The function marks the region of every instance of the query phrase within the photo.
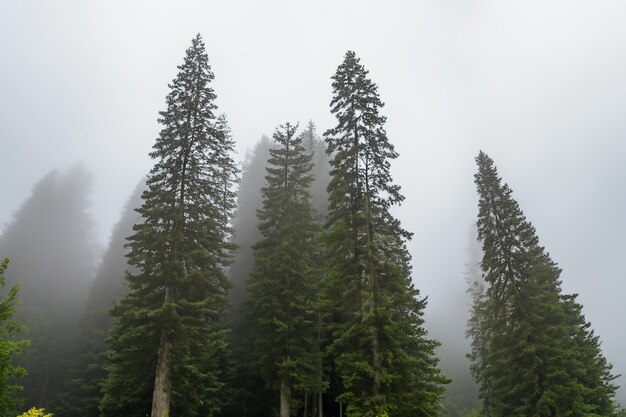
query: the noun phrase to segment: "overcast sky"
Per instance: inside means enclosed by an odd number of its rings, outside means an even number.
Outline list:
[[[195,33],[203,35],[213,70],[219,110],[227,113],[240,157],[263,134],[271,134],[278,123],[314,120],[321,132],[334,124],[328,107],[331,97],[330,79],[347,49],[354,49],[378,86],[388,118],[387,131],[401,157],[392,165],[396,181],[402,186],[407,202],[395,212],[415,236],[410,248],[413,258],[415,282],[429,298],[428,316],[455,318],[463,327],[467,309],[463,274],[477,210],[473,180],[474,158],[481,148],[491,156],[554,260],[563,268],[564,290],[578,293],[616,371],[626,374],[626,339],[624,332],[626,281],[623,263],[626,253],[626,2],[620,1],[307,1],[83,1],[0,0],[0,224],[6,223],[30,193],[32,185],[53,168],[65,169],[80,162],[94,173],[93,214],[103,246],[136,182],[153,166],[147,155],[159,131],[158,111],[163,110],[168,87]]]

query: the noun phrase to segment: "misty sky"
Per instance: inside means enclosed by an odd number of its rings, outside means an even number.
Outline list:
[[[616,372],[626,374],[626,337],[624,330],[626,283],[623,261],[626,247],[626,1],[337,1],[61,1],[0,0],[0,224],[5,224],[30,193],[32,185],[53,168],[65,169],[81,162],[94,175],[93,214],[103,246],[137,182],[153,166],[147,155],[159,132],[158,111],[165,109],[165,96],[193,36],[199,32],[204,38],[213,70],[219,111],[227,113],[241,161],[247,147],[285,121],[316,122],[321,133],[335,123],[329,111],[332,75],[348,49],[354,49],[378,86],[388,118],[387,133],[401,156],[393,165],[394,178],[402,187],[407,201],[395,212],[415,237],[409,247],[413,257],[415,283],[429,299],[428,317],[458,321],[453,328],[434,331],[434,337],[462,342],[467,306],[464,275],[478,203],[473,182],[474,158],[481,148],[491,156],[554,260],[563,268],[564,290],[579,293],[588,319],[601,336],[608,359],[616,365]]]

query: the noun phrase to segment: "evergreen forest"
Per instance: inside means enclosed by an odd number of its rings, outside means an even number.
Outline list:
[[[215,77],[203,38],[197,34],[185,52],[158,115],[159,133],[149,154],[153,166],[137,183],[104,249],[93,239],[93,222],[88,212],[92,178],[84,165],[46,174],[0,234],[0,416],[113,417],[612,417],[626,416],[617,399],[617,376],[577,296],[562,289],[567,274],[551,256],[486,150],[476,149],[474,184],[477,198],[474,232],[478,249],[466,275],[469,311],[467,365],[448,373],[444,346],[430,334],[425,311],[430,301],[421,288],[407,244],[420,230],[406,230],[397,213],[402,202],[420,197],[405,194],[392,174],[394,162],[400,156],[387,129],[386,108],[378,86],[355,51],[347,51],[329,81],[331,126],[321,130],[314,120],[283,120],[269,136],[262,136],[239,165],[227,116],[220,110]]]

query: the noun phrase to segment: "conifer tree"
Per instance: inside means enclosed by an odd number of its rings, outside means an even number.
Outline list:
[[[434,350],[438,343],[427,338],[423,325],[422,314],[425,303],[411,282],[410,258],[404,242],[411,236],[390,213],[390,208],[404,201],[399,186],[393,183],[390,172],[390,164],[398,155],[387,137],[384,126],[386,118],[379,113],[383,105],[375,85],[368,77],[368,73],[353,52],[349,51],[333,77],[333,97],[330,110],[337,117],[337,126],[325,132],[328,153],[331,157],[330,206],[325,236],[328,269],[324,281],[324,305],[327,323],[332,339],[329,349],[332,365],[339,377],[338,401],[347,403],[347,416],[375,416],[387,414],[397,416],[435,416],[439,408],[439,398],[447,381],[439,372]]]
[[[244,415],[251,417],[264,417],[270,413],[273,406],[272,393],[265,385],[262,378],[255,368],[250,366],[255,352],[253,344],[251,327],[244,315],[245,303],[249,296],[247,284],[253,265],[253,247],[261,237],[257,227],[258,220],[255,212],[262,207],[261,189],[265,183],[264,174],[271,146],[269,137],[263,135],[253,148],[246,153],[240,185],[237,192],[237,207],[233,220],[233,242],[236,247],[232,264],[228,270],[228,274],[232,287],[229,293],[229,305],[227,309],[227,319],[230,329],[228,340],[230,352],[226,376],[225,396],[226,401],[219,415],[223,417],[237,417]]]
[[[198,35],[193,39],[167,97],[167,109],[160,113],[163,127],[150,155],[156,162],[148,177],[142,207],[138,209],[143,221],[134,227],[134,233],[129,239],[128,263],[139,271],[126,276],[130,292],[112,311],[115,320],[110,340],[110,369],[101,406],[102,416],[144,416],[149,413],[154,417],[173,415],[188,416],[207,415],[219,408],[220,399],[217,393],[222,384],[220,375],[225,346],[225,331],[221,322],[221,315],[227,299],[228,282],[225,273],[231,253],[229,220],[234,204],[232,189],[237,171],[231,156],[233,144],[223,119],[215,118],[215,95],[210,83],[213,78],[202,38]]]
[[[91,176],[82,166],[76,166],[64,172],[51,171],[33,187],[32,193],[15,214],[13,220],[6,228],[0,240],[0,252],[11,258],[11,268],[5,272],[8,285],[20,283],[21,321],[26,325],[25,336],[31,343],[15,361],[29,372],[23,380],[24,391],[23,395],[29,405],[48,407],[56,400],[57,395],[68,376],[68,366],[75,353],[76,326],[96,267],[98,250],[93,233],[94,224],[88,212]]]
[[[7,416],[11,413],[15,413],[16,409],[22,402],[18,395],[23,389],[19,382],[19,378],[23,377],[26,373],[25,369],[15,365],[14,362],[15,355],[22,353],[23,347],[29,343],[25,340],[16,341],[15,338],[21,327],[14,319],[16,299],[20,289],[18,284],[14,284],[8,290],[6,294],[0,300],[0,415]],[[0,289],[4,290],[6,283],[4,276],[4,272],[8,264],[8,259],[0,260]]]
[[[111,326],[111,318],[109,313],[114,301],[119,299],[127,293],[127,287],[123,277],[129,268],[126,261],[126,238],[131,235],[133,226],[142,220],[136,210],[141,204],[141,196],[144,189],[144,179],[137,186],[126,204],[120,220],[113,230],[109,244],[96,273],[79,325],[78,338],[76,352],[71,364],[67,382],[52,409],[54,413],[64,417],[95,417],[99,415],[99,404],[102,396],[101,389],[106,376],[106,346],[105,341]]]
[[[228,272],[233,287],[229,293],[229,319],[234,327],[244,326],[248,324],[243,318],[242,307],[248,298],[247,285],[248,279],[253,266],[253,252],[252,248],[260,239],[257,212],[262,206],[262,197],[261,190],[266,184],[265,177],[269,151],[273,147],[268,136],[263,135],[253,148],[246,153],[241,180],[237,195],[237,207],[233,220],[233,242],[236,246],[233,263]],[[238,336],[234,328],[232,336]]]
[[[313,152],[313,168],[312,173],[314,178],[311,187],[312,200],[317,220],[323,223],[327,217],[328,211],[328,193],[327,189],[330,178],[330,168],[324,140],[318,136],[316,126],[313,121],[309,121],[306,128],[302,133],[305,149],[309,152]]]
[[[263,188],[263,208],[258,211],[259,228],[262,238],[255,246],[255,265],[249,282],[250,300],[249,318],[252,323],[257,354],[256,363],[268,385],[280,391],[280,417],[292,416],[292,399],[295,390],[305,391],[319,388],[321,384],[321,357],[317,346],[318,326],[315,310],[317,279],[313,265],[317,227],[311,202],[310,186],[312,181],[312,154],[305,151],[302,136],[296,136],[297,127],[287,123],[277,129],[273,137],[278,146],[270,150],[266,180],[268,185]]]
[[[508,185],[502,184],[492,160],[482,151],[476,159],[478,170],[475,179],[479,195],[478,238],[482,243],[484,255],[481,264],[484,275],[485,289],[474,292],[474,304],[468,334],[472,339],[472,350],[469,356],[472,362],[472,371],[479,384],[485,415],[489,417],[556,416],[613,416],[616,410],[613,401],[615,390],[611,368],[602,355],[598,339],[589,328],[581,313],[581,306],[574,301],[576,297],[562,294],[560,277],[561,271],[540,244],[534,228],[525,218]]]

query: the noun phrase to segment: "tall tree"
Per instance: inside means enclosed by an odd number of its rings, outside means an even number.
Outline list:
[[[306,391],[316,389],[321,385],[321,359],[317,343],[318,336],[315,301],[318,279],[313,265],[317,227],[311,202],[310,186],[312,182],[312,154],[305,151],[302,136],[296,136],[297,127],[287,123],[277,129],[273,137],[278,146],[270,150],[266,180],[268,185],[263,188],[263,207],[258,213],[262,238],[255,247],[255,262],[249,285],[251,295],[249,317],[252,322],[257,354],[256,362],[267,383],[280,392],[280,417],[292,416],[292,394],[297,389]]]
[[[233,227],[234,233],[233,242],[236,246],[233,263],[228,272],[233,287],[229,293],[230,304],[229,309],[229,318],[235,328],[244,321],[241,307],[248,298],[247,289],[247,282],[253,266],[253,252],[252,247],[257,243],[261,236],[257,226],[258,224],[257,212],[262,206],[262,197],[261,190],[266,184],[265,176],[267,164],[269,157],[269,151],[273,145],[268,137],[263,135],[253,148],[247,152],[243,166],[241,182],[237,194],[237,207],[233,220]]]
[[[234,219],[234,234],[233,241],[237,246],[233,263],[228,272],[233,285],[229,295],[230,300],[229,321],[231,326],[230,341],[232,352],[228,378],[228,405],[223,411],[223,416],[238,416],[245,415],[251,417],[268,415],[276,405],[273,391],[266,386],[258,369],[250,366],[256,355],[253,338],[252,323],[244,318],[243,311],[249,296],[246,286],[252,271],[254,260],[252,247],[260,240],[261,236],[258,226],[257,210],[261,209],[264,203],[261,189],[267,186],[265,176],[271,149],[277,146],[265,134],[246,155],[241,182],[238,192],[238,204]],[[328,195],[326,189],[329,176],[329,168],[324,143],[317,134],[314,125],[311,121],[302,134],[304,146],[307,152],[314,152],[312,173],[314,177],[311,187],[312,201],[318,222],[326,216],[328,203]],[[315,394],[315,402],[307,410],[319,409],[319,395]],[[305,396],[309,403],[313,403],[314,396],[307,396],[305,391]],[[318,258],[318,266],[322,262]]]
[[[368,77],[368,73],[353,52],[349,51],[333,77],[333,97],[330,110],[337,117],[337,126],[325,132],[327,151],[331,157],[330,206],[325,237],[328,267],[325,282],[325,306],[332,342],[330,349],[340,380],[338,401],[346,402],[348,416],[376,416],[388,413],[399,416],[434,416],[439,408],[439,398],[446,380],[439,372],[434,352],[437,342],[427,339],[423,325],[422,314],[425,302],[411,283],[410,258],[404,242],[411,236],[390,213],[390,208],[404,201],[399,186],[392,182],[389,163],[399,155],[387,138],[384,126],[386,118],[379,113],[383,105],[375,85]]]
[[[19,382],[19,378],[23,377],[26,373],[25,369],[15,365],[14,360],[15,355],[22,353],[23,347],[29,343],[25,340],[16,341],[15,338],[21,327],[14,319],[16,298],[19,291],[19,285],[13,284],[8,290],[5,296],[0,299],[0,415],[6,416],[17,411],[17,407],[21,404],[21,399],[17,396],[23,389]],[[4,274],[8,264],[8,259],[5,259],[0,262],[0,289],[4,289],[6,285]]]
[[[478,382],[486,416],[611,416],[616,412],[613,400],[615,389],[611,368],[602,355],[597,337],[590,331],[575,297],[562,294],[560,277],[561,271],[540,244],[534,228],[526,219],[507,184],[502,184],[492,160],[482,151],[476,159],[478,170],[475,179],[479,195],[478,238],[482,243],[484,255],[481,264],[484,275],[484,288],[474,292],[474,305],[468,333],[473,339],[471,353],[472,371]]]
[[[91,175],[83,168],[78,166],[63,172],[53,171],[49,173],[33,187],[32,193],[15,214],[0,240],[0,253],[6,254],[11,260],[11,267],[6,273],[7,284],[19,283],[21,288],[20,297],[23,304],[18,310],[27,329],[24,335],[32,342],[19,359],[18,363],[30,372],[24,379],[24,395],[28,404],[48,407],[56,398],[58,392],[67,378],[68,365],[74,354],[74,343],[78,321],[96,268],[98,247],[95,241],[93,222],[88,212]]]
[[[223,118],[215,118],[215,94],[209,83],[215,78],[210,68],[202,39],[198,34],[193,40],[166,99],[167,107],[158,121],[164,126],[150,156],[157,161],[149,174],[141,208],[142,223],[135,225],[134,234],[129,239],[128,263],[139,271],[126,276],[130,292],[112,311],[115,321],[111,334],[110,351],[111,365],[101,409],[103,416],[144,416],[149,412],[154,417],[173,415],[193,416],[210,414],[219,408],[220,398],[216,394],[222,384],[220,376],[226,333],[221,322],[222,311],[227,300],[228,281],[224,271],[230,260],[230,216],[234,207],[234,187],[237,169],[232,158],[233,143]]]
[[[328,193],[327,189],[330,178],[330,167],[328,157],[326,153],[326,146],[324,140],[318,136],[316,126],[313,121],[309,121],[306,128],[302,133],[305,149],[309,152],[313,152],[313,167],[312,171],[313,179],[311,186],[312,201],[316,217],[320,222],[324,222],[328,214]]]
[[[266,417],[274,405],[270,391],[265,385],[260,373],[250,365],[254,360],[254,347],[251,326],[245,318],[244,312],[245,302],[250,297],[246,287],[254,263],[252,247],[259,241],[260,235],[257,226],[258,221],[256,213],[262,206],[261,188],[265,186],[265,171],[269,154],[269,150],[272,146],[268,137],[263,135],[253,148],[246,153],[240,185],[237,194],[237,207],[233,220],[233,242],[236,247],[233,258],[233,263],[228,270],[228,275],[232,285],[229,295],[229,305],[227,311],[227,317],[230,327],[229,338],[230,354],[226,376],[225,398],[226,402],[219,415],[225,417],[237,417],[244,415],[251,417]]]
[[[114,301],[119,299],[127,293],[127,287],[123,277],[129,268],[126,261],[126,238],[131,235],[133,226],[142,220],[136,210],[141,204],[141,196],[144,189],[145,180],[142,180],[135,189],[131,197],[126,204],[120,220],[113,229],[109,244],[96,273],[94,281],[89,293],[79,325],[77,344],[66,383],[56,402],[51,409],[61,417],[97,417],[99,413],[99,404],[102,396],[101,387],[106,377],[106,346],[105,341],[111,326],[111,318],[109,313]]]

